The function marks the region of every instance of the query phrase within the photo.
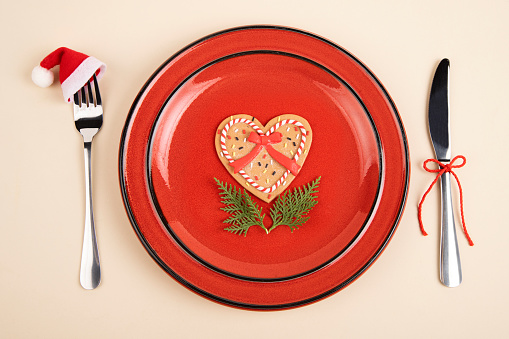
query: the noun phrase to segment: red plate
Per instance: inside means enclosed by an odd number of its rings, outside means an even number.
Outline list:
[[[381,151],[375,126],[358,97],[334,74],[313,62],[288,53],[261,51],[234,54],[205,66],[183,82],[168,99],[156,120],[149,148],[149,185],[160,217],[170,233],[189,254],[208,267],[237,278],[265,281],[287,280],[304,275],[323,267],[334,260],[352,244],[366,227],[377,200],[382,174]],[[229,216],[223,212],[214,178],[237,184],[221,165],[213,143],[218,125],[232,113],[241,112],[265,123],[281,112],[290,112],[306,119],[312,127],[313,141],[302,170],[288,189],[309,182],[320,176],[319,205],[315,207],[309,221],[297,232],[291,233],[289,228],[278,227],[268,236],[261,227],[251,227],[246,238],[225,233],[223,221]],[[256,199],[264,211],[269,211],[272,205]]]
[[[300,306],[316,301],[341,289],[365,271],[384,249],[394,232],[404,207],[409,177],[408,151],[403,127],[395,107],[382,85],[366,67],[339,46],[309,33],[284,27],[257,26],[236,28],[211,35],[188,46],[165,62],[151,77],[140,92],[131,109],[123,132],[120,149],[120,180],[125,206],[134,228],[144,246],[161,267],[185,286],[212,300],[236,307],[255,309],[280,309]],[[228,214],[220,210],[222,206],[214,178],[239,186],[220,162],[213,142],[220,122],[233,114],[248,114],[265,123],[277,116],[290,113],[304,117],[313,128],[313,142],[301,171],[288,189],[299,187],[321,176],[317,204],[311,212],[309,221],[292,233],[287,226],[280,226],[269,234],[259,227],[251,227],[245,237],[223,231]],[[253,198],[268,215],[272,204]]]

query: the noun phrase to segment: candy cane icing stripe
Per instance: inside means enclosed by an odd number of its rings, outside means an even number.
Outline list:
[[[261,129],[254,121],[243,118],[238,118],[234,119],[230,118],[230,121],[226,124],[221,132],[220,141],[222,152],[227,160],[231,163],[235,160],[230,155],[226,147],[226,139],[228,131],[234,124],[241,123],[245,123],[251,127],[260,135],[264,135],[263,131]],[[299,128],[301,133],[301,143],[300,143],[296,153],[293,158],[296,162],[303,152],[306,139],[307,132],[303,125],[299,121],[292,119],[284,119],[286,120],[279,121],[266,132],[265,135],[268,136],[274,132],[279,128],[287,124],[292,124]],[[270,187],[265,187],[258,184],[242,169],[238,172],[251,186],[264,193],[270,193],[277,189],[278,186],[285,183],[290,171],[288,170],[284,173],[276,183]]]
[[[296,120],[292,119],[288,119],[281,121],[281,126],[283,126],[287,124],[292,124],[296,126],[300,129],[302,135],[301,140],[301,142],[298,148],[297,152],[294,157],[295,161],[297,161],[302,153],[303,151],[306,140],[307,131],[304,127],[303,124]],[[277,124],[271,128],[266,134],[267,136],[271,134],[279,128]],[[285,179],[288,174],[284,173],[286,174]]]
[[[252,127],[257,133],[262,134],[263,134],[262,130],[252,121],[244,118],[238,118],[234,120],[232,119],[226,124],[221,133],[222,136],[220,140],[221,142],[221,148],[223,149],[223,153],[230,163],[234,161],[229,154],[226,149],[226,138],[228,131],[234,124],[241,123],[245,123]]]

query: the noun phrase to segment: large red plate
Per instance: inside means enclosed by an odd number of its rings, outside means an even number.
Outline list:
[[[208,298],[231,306],[254,309],[281,309],[304,305],[321,299],[345,287],[367,269],[384,249],[395,230],[403,209],[409,181],[408,151],[403,127],[395,107],[384,88],[369,70],[350,54],[335,44],[309,33],[284,27],[257,26],[236,28],[211,35],[191,44],[166,61],[151,77],[140,92],[129,113],[120,144],[120,182],[125,205],[132,224],[143,245],[161,267],[185,286]],[[222,211],[213,177],[237,185],[218,160],[213,141],[217,125],[227,116],[240,113],[254,115],[263,123],[276,116],[288,113],[300,115],[310,121],[315,139],[305,164],[290,189],[322,176],[318,204],[311,213],[309,222],[293,233],[281,226],[267,235],[260,229],[251,228],[246,238],[224,232],[222,221],[228,216]],[[271,206],[256,200],[267,212]]]

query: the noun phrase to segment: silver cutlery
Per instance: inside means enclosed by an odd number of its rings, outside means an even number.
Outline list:
[[[101,98],[97,81],[95,74],[92,81],[88,81],[78,92],[74,94],[74,115],[75,125],[77,129],[83,137],[84,144],[85,184],[85,192],[86,196],[85,205],[85,222],[80,274],[80,282],[83,288],[88,289],[94,289],[99,285],[101,277],[100,266],[93,214],[91,171],[91,148],[93,138],[102,126],[103,120],[103,112]]]
[[[451,149],[449,111],[449,99],[448,95],[450,63],[448,59],[443,59],[439,64],[436,70],[433,80],[430,94],[428,118],[429,118],[429,131],[437,160],[444,164],[449,164],[451,161]],[[449,287],[455,287],[460,285],[462,280],[462,272],[452,206],[451,189],[451,178],[450,173],[446,171],[440,176],[441,190],[441,204],[442,208],[441,229],[440,264],[440,279],[443,284]]]

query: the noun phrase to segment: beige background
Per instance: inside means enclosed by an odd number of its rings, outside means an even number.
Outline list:
[[[506,218],[509,162],[507,155],[509,117],[507,107],[509,88],[509,1],[324,1],[317,0],[265,1],[105,1],[3,1],[0,7],[1,76],[0,171],[0,337],[7,338],[285,338],[508,338],[507,322],[509,297],[508,282],[509,226]],[[264,313],[238,310],[215,304],[182,288],[155,264],[137,239],[126,216],[118,186],[117,161],[119,138],[131,103],[144,82],[160,64],[186,44],[215,31],[246,24],[279,24],[305,29],[334,41],[353,53],[379,77],[395,101],[408,133],[412,168],[411,184],[405,213],[394,238],[378,261],[357,281],[339,293],[310,306],[287,311]],[[64,103],[58,83],[47,89],[38,88],[30,81],[30,71],[50,50],[63,45],[91,54],[106,62],[109,68],[101,84],[106,120],[94,143],[93,156],[95,217],[103,271],[103,283],[95,291],[83,291],[78,281],[84,213],[84,189],[81,139],[73,125],[71,106]],[[439,190],[432,192],[425,206],[424,217],[430,237],[420,236],[416,214],[418,200],[434,177],[421,168],[422,161],[433,155],[426,127],[426,108],[432,72],[442,57],[451,58],[451,96],[453,153],[467,155],[468,165],[457,171],[464,187],[466,222],[476,246],[470,248],[462,234],[458,234],[464,272],[464,283],[454,290],[442,286],[438,280],[439,222]]]

